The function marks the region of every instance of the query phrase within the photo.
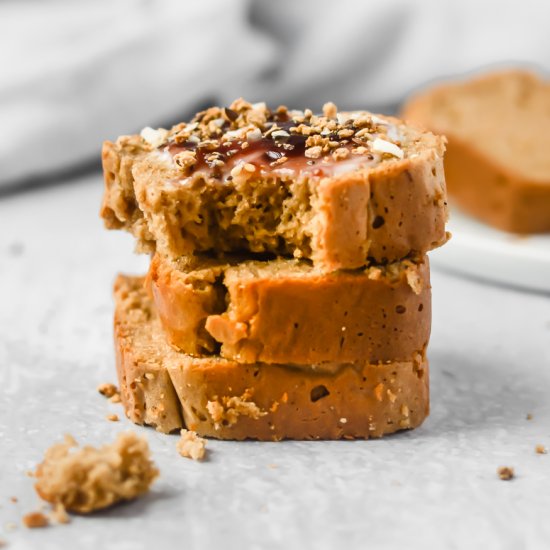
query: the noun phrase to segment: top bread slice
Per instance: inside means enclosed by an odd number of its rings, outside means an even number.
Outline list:
[[[268,253],[310,259],[325,272],[362,267],[371,262],[396,261],[414,253],[422,254],[446,242],[445,222],[447,218],[446,195],[443,167],[444,139],[405,125],[399,120],[363,112],[338,113],[333,103],[325,105],[323,115],[314,115],[309,111],[290,111],[283,107],[271,112],[264,104],[251,104],[238,99],[228,108],[212,108],[197,114],[190,123],[182,123],[169,130],[146,129],[138,136],[123,136],[114,143],[105,141],[102,154],[105,179],[105,191],[101,213],[108,228],[126,228],[137,238],[139,251],[159,253],[170,258],[201,252],[229,253],[234,252]]]
[[[433,131],[444,134],[448,139],[445,168],[449,192],[455,202],[467,212],[497,228],[520,233],[550,232],[550,156],[548,152],[550,141],[550,82],[542,80],[532,73],[521,70],[508,70],[428,89],[415,96],[404,106],[403,116],[412,122],[423,125]]]

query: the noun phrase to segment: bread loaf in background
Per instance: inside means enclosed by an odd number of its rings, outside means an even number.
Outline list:
[[[497,228],[516,233],[550,232],[550,82],[530,72],[522,70],[507,70],[428,88],[411,98],[403,107],[402,116],[412,123],[419,124],[436,133],[445,135],[448,141],[444,164],[448,191],[452,202],[471,215]]]

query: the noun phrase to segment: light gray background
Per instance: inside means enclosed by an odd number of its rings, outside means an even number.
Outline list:
[[[112,307],[110,287],[116,271],[143,272],[148,261],[132,254],[133,241],[128,235],[104,231],[97,214],[102,190],[101,176],[94,175],[39,191],[0,199],[0,535],[11,549],[97,549],[138,550],[144,548],[290,548],[511,549],[549,548],[550,542],[550,455],[535,455],[535,444],[550,445],[550,297],[490,286],[436,271],[432,275],[434,312],[430,356],[432,372],[432,414],[421,429],[380,440],[348,442],[208,443],[209,459],[203,464],[180,458],[175,449],[177,438],[130,425],[124,418],[119,424],[106,421],[105,414],[116,412],[123,418],[121,406],[110,404],[95,391],[98,384],[115,378],[111,328]],[[70,525],[31,531],[21,526],[21,516],[39,506],[29,478],[24,474],[40,460],[45,449],[68,432],[84,443],[104,443],[126,428],[147,436],[162,474],[148,497],[90,517],[74,517]],[[510,482],[499,481],[495,472],[499,465],[514,466],[518,477]],[[10,521],[19,526],[8,531]]]
[[[342,109],[361,109],[389,113],[410,93],[435,80],[495,66],[531,66],[548,75],[550,68],[550,3],[545,0],[386,0],[377,2],[361,0],[116,0],[1,0],[0,9],[0,188],[15,187],[34,177],[40,178],[98,161],[101,141],[140,131],[143,126],[171,125],[185,119],[201,105],[227,104],[241,95],[251,101],[266,101],[274,108],[281,102],[292,107],[319,110],[325,101],[333,101]]]

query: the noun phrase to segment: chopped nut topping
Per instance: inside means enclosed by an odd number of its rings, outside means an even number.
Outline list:
[[[168,130],[161,128],[156,130],[150,127],[146,127],[141,131],[140,135],[142,139],[154,148],[157,148],[163,145],[167,141],[169,134]]]
[[[305,150],[305,153],[304,153],[306,157],[315,159],[320,157],[322,153],[322,148],[319,146],[315,146],[309,148]]]
[[[164,130],[144,129],[143,136],[151,146],[164,146],[187,177],[206,167],[210,169],[214,178],[237,178],[243,180],[245,168],[241,167],[236,175],[231,172],[240,164],[238,155],[244,150],[264,152],[264,156],[258,155],[261,160],[252,173],[263,167],[276,166],[286,161],[278,158],[303,155],[308,159],[320,159],[324,164],[342,161],[353,155],[366,156],[373,160],[372,152],[379,153],[379,160],[384,161],[392,157],[403,158],[406,152],[400,148],[402,136],[396,123],[364,112],[339,113],[335,104],[330,102],[324,104],[322,114],[315,115],[309,108],[303,111],[289,110],[283,106],[271,111],[263,102],[252,104],[239,98],[228,107],[212,107],[197,114],[190,123],[178,123],[166,135]]]
[[[196,164],[197,160],[195,151],[191,151],[187,150],[189,151],[184,151],[175,155],[174,160],[179,167],[184,171],[188,171],[190,168]]]
[[[354,130],[350,128],[345,128],[343,129],[338,131],[338,135],[341,139],[345,139],[350,137],[354,135]]]
[[[356,128],[360,128],[360,129],[369,127],[371,126],[371,122],[372,120],[370,116],[365,115],[361,115],[361,116],[355,118],[353,124]]]
[[[389,154],[401,159],[404,157],[404,153],[402,149],[393,143],[387,141],[380,138],[376,138],[372,143],[372,150],[373,152]]]
[[[514,478],[515,474],[514,469],[510,467],[502,466],[497,469],[497,473],[499,478],[502,480],[510,480]]]
[[[177,443],[176,447],[179,453],[183,457],[195,460],[202,460],[205,455],[206,440],[198,436],[195,431],[183,429],[180,432],[181,436],[179,441]]]
[[[332,157],[337,161],[340,160],[344,160],[350,156],[350,150],[346,148],[338,148],[332,153]]]
[[[331,119],[332,118],[336,118],[337,112],[337,108],[335,104],[331,102],[330,102],[323,104],[323,115],[327,118]]]

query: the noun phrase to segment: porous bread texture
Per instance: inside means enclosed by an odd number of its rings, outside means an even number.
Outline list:
[[[170,432],[183,426],[181,411],[176,394],[167,371],[162,367],[164,363],[165,339],[162,333],[150,333],[149,328],[152,319],[156,320],[157,316],[149,300],[143,300],[142,293],[143,280],[139,278],[127,278],[120,276],[115,280],[114,289],[116,305],[114,324],[114,331],[117,372],[120,388],[120,396],[127,416],[137,423],[150,425],[164,432]],[[138,348],[133,346],[134,341],[143,342]]]
[[[468,213],[497,228],[520,233],[550,232],[550,156],[548,150],[550,143],[550,82],[524,70],[505,70],[446,84],[420,92],[406,103],[402,113],[405,118],[438,133],[445,134],[448,140],[444,164],[449,193],[455,203]]]
[[[423,353],[414,353],[408,361],[380,363],[360,362],[336,365],[331,371],[319,370],[312,364],[309,369],[263,363],[241,364],[217,356],[196,358],[173,349],[166,341],[158,318],[143,285],[143,279],[119,276],[115,288],[115,345],[117,351],[119,379],[123,401],[128,417],[139,425],[148,423],[144,411],[160,397],[155,388],[149,396],[149,384],[164,373],[168,373],[166,393],[161,405],[173,410],[181,409],[180,424],[176,427],[161,416],[154,419],[156,429],[165,432],[184,427],[200,435],[223,439],[255,439],[259,440],[369,438],[419,426],[429,413],[428,363]],[[145,317],[132,313],[135,309],[147,311]],[[139,381],[134,383],[134,373],[139,373]],[[146,372],[152,376],[142,376]]]
[[[405,360],[428,345],[431,323],[431,296],[428,260],[426,256],[415,259],[352,271],[342,271],[326,274],[306,261],[280,259],[261,262],[235,258],[215,259],[194,257],[171,261],[157,254],[152,260],[147,283],[168,340],[179,349],[192,355],[206,355],[214,353],[241,363],[263,362],[302,365],[364,361],[371,362]]]
[[[149,447],[145,439],[131,432],[126,432],[118,435],[114,443],[97,448],[86,446],[79,448],[73,437],[66,435],[63,443],[56,444],[47,450],[43,462],[37,467],[35,488],[40,497],[55,505],[61,504],[66,510],[86,514],[112,505],[119,501],[133,499],[147,492],[159,472],[150,459]]]
[[[332,128],[333,136],[346,136],[352,131],[353,138],[339,137],[332,141],[320,133],[308,136],[306,140],[323,144],[309,147],[302,156],[303,168],[295,165],[293,160],[265,171],[252,161],[234,166],[230,176],[214,177],[217,168],[190,172],[196,164],[184,162],[167,151],[178,135],[175,129],[167,132],[163,147],[157,148],[140,136],[124,136],[115,142],[105,142],[102,155],[105,178],[105,192],[101,214],[108,228],[126,228],[137,238],[137,249],[148,253],[154,250],[172,258],[204,251],[269,253],[310,259],[325,271],[360,267],[371,261],[384,262],[403,258],[412,252],[423,253],[446,242],[445,222],[447,218],[445,182],[442,167],[444,143],[440,137],[405,126],[395,118],[377,116],[366,112],[334,113],[327,111],[332,117],[298,116],[295,129],[285,133],[293,137],[322,128]],[[178,126],[180,133],[209,119],[208,128],[218,119],[226,125],[222,135],[213,134],[219,144],[235,130],[235,124],[200,113],[192,124]],[[274,129],[264,121],[251,126],[265,138]],[[327,150],[321,159],[310,158],[305,154],[316,147]],[[308,168],[307,162],[319,162],[323,170],[319,175]],[[242,107],[241,117],[258,111],[251,107]],[[250,131],[242,143],[254,147]],[[330,150],[330,142],[341,146]]]

